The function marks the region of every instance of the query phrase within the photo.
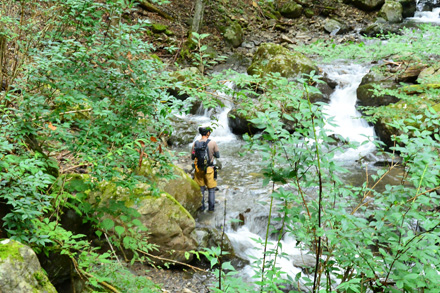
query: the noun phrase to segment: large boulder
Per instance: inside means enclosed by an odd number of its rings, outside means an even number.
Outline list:
[[[195,216],[197,211],[201,206],[201,200],[202,198],[200,188],[196,182],[190,178],[188,174],[184,172],[181,168],[174,166],[174,172],[175,178],[170,180],[159,180],[159,188],[167,193],[177,200],[192,216]]]
[[[130,191],[126,188],[118,187],[112,182],[102,182],[97,191],[90,192],[87,200],[90,204],[95,205],[107,206],[112,201],[124,201],[127,207],[135,209],[140,215],[139,219],[148,229],[148,242],[158,245],[158,251],[151,252],[161,257],[182,262],[188,262],[192,260],[185,257],[185,253],[197,248],[197,243],[194,237],[195,221],[191,214],[171,195],[163,191],[156,195],[151,195],[150,184],[139,184],[134,191]],[[122,226],[118,218],[112,218],[115,222]]]
[[[260,45],[253,58],[251,66],[247,69],[247,73],[251,75],[259,75],[263,76],[268,74],[277,72],[282,76],[288,78],[295,77],[304,73],[308,74],[312,71],[317,71],[318,69],[316,65],[307,57],[301,53],[292,51],[289,50],[280,45],[269,43],[265,43]]]
[[[38,260],[37,256],[31,248],[13,240],[7,239],[0,241],[0,292],[8,292],[21,293],[36,292],[55,293],[57,292],[55,288],[49,281]]]
[[[401,3],[396,0],[386,0],[385,4],[382,7],[378,15],[382,17],[386,20],[391,23],[398,23],[402,22],[403,18],[402,13],[403,15],[403,8]]]
[[[363,78],[357,90],[357,105],[362,106],[380,106],[387,105],[391,103],[395,103],[399,100],[395,95],[386,93],[384,94],[374,94],[374,88],[389,89],[396,89],[401,87],[401,83],[415,83],[420,73],[428,66],[417,60],[410,60],[398,61],[388,60],[382,64],[372,67],[368,73]],[[397,60],[400,57],[395,56]]]
[[[374,89],[378,87],[382,89],[395,89],[399,86],[394,80],[390,78],[390,74],[389,74],[382,69],[382,66],[376,66],[371,68],[369,72],[364,76],[357,90],[357,105],[360,106],[374,106],[374,107],[386,105],[397,102],[399,100],[396,96],[388,94],[383,94],[379,95],[374,93]]]
[[[417,9],[417,0],[398,0],[402,6],[403,12],[402,10],[402,14],[403,18],[413,17]]]
[[[279,11],[281,15],[287,18],[292,18],[290,19],[298,18],[302,15],[303,9],[303,8],[301,5],[294,1],[288,1],[282,5]]]

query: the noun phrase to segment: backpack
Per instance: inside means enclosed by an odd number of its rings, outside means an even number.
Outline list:
[[[194,146],[195,158],[195,165],[196,169],[206,171],[206,170],[209,165],[209,160],[208,143],[210,142],[210,138],[206,141],[196,141]]]

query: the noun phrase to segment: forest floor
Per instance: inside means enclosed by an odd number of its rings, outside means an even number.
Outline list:
[[[335,19],[348,26],[352,30],[366,26],[374,21],[377,15],[377,11],[371,12],[366,12],[336,0],[309,1],[308,7],[316,14],[309,19],[303,15],[296,19],[281,18],[277,20],[266,17],[264,11],[268,11],[267,7],[259,5],[263,1],[249,0],[237,1],[215,0],[205,6],[203,22],[200,33],[209,34],[206,43],[219,54],[224,56],[236,53],[250,57],[249,48],[246,44],[268,42],[281,43],[286,42],[299,45],[312,43],[319,39],[333,39],[337,42],[354,41],[342,35],[332,36],[324,30],[324,24],[327,18]],[[172,0],[167,3],[156,7],[173,19],[168,19],[156,12],[152,12],[139,7],[136,12],[132,13],[130,17],[147,19],[153,24],[159,24],[166,25],[171,34],[150,34],[145,38],[155,45],[157,55],[163,60],[173,64],[179,59],[181,50],[186,42],[191,25],[196,1],[192,0]],[[228,21],[236,21],[242,26],[244,34],[242,47],[234,48],[230,47],[224,42],[220,27],[226,25]],[[177,51],[169,52],[169,47],[175,47]]]

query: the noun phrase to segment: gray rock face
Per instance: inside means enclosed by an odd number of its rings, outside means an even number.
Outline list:
[[[325,23],[324,24],[324,30],[329,33],[332,34],[342,34],[348,32],[348,27],[346,24],[342,24],[342,23],[334,19],[326,19]]]
[[[403,9],[402,4],[397,1],[393,0],[386,0],[385,4],[382,7],[380,11],[379,15],[391,23],[398,23],[402,22],[403,18],[402,13],[403,13]]]
[[[55,293],[57,292],[53,285],[49,281],[41,267],[37,257],[33,250],[29,247],[15,241],[7,239],[0,242],[0,292],[22,293],[35,292]]]
[[[280,11],[281,15],[287,18],[298,18],[301,16],[303,9],[303,7],[299,4],[294,1],[288,1],[290,2],[286,2],[281,8]]]

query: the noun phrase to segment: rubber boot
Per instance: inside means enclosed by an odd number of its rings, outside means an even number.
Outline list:
[[[214,211],[215,199],[215,188],[211,188],[209,189],[208,190],[209,194],[208,195],[208,210],[210,211]]]
[[[204,211],[205,209],[205,194],[206,186],[201,186],[200,189],[201,189],[202,197],[202,202],[201,211]]]

